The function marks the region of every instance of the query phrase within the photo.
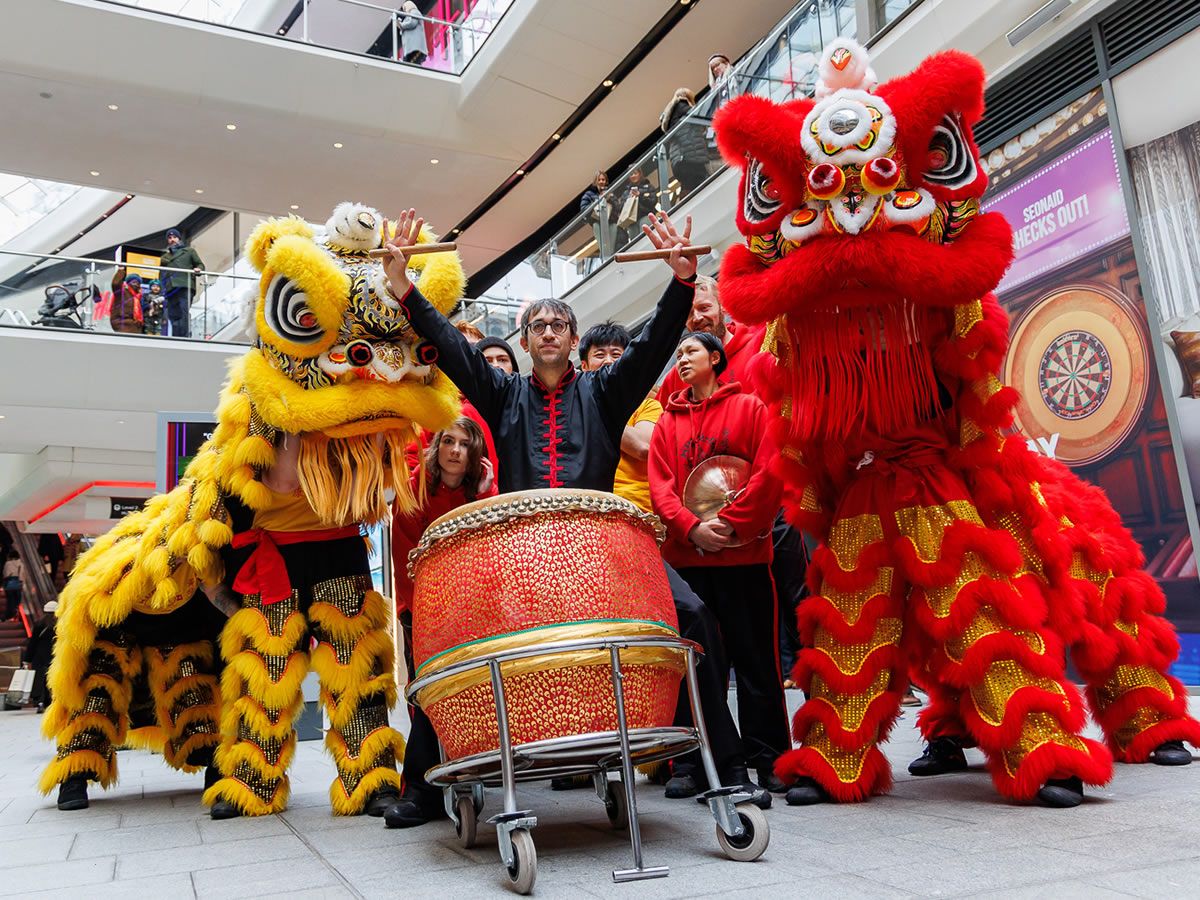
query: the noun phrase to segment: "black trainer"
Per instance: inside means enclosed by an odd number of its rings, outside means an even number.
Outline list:
[[[57,808],[62,811],[72,811],[85,809],[89,807],[89,801],[87,791],[90,774],[71,775],[66,781],[61,783],[57,799]]]
[[[242,812],[240,808],[234,804],[226,800],[218,800],[210,809],[210,817],[214,820],[226,820],[242,816]]]
[[[387,828],[407,828],[420,826],[436,819],[448,817],[438,797],[436,807],[433,802],[421,803],[411,798],[402,798],[392,804],[385,812],[383,817]]]
[[[773,794],[784,794],[788,791],[788,787],[774,772],[772,768],[757,768],[758,782],[759,786]]]
[[[222,776],[219,769],[216,765],[211,764],[205,767],[204,778],[204,790],[206,791],[218,782]]]
[[[793,806],[805,806],[831,802],[831,797],[820,784],[810,777],[802,777],[788,790],[785,799],[787,804]]]
[[[664,796],[669,799],[682,799],[694,796],[700,792],[700,788],[694,776],[690,774],[677,774],[671,776],[665,784]]]
[[[382,817],[399,799],[399,792],[396,788],[390,786],[379,789],[371,795],[365,806],[364,811],[367,816],[376,817]]]
[[[1038,791],[1037,798],[1043,805],[1053,808],[1073,808],[1081,803],[1084,795],[1082,781],[1078,776],[1064,779],[1051,779]]]
[[[958,739],[948,736],[934,738],[926,745],[921,756],[909,764],[908,771],[912,776],[935,776],[965,770],[967,766],[964,752]]]
[[[586,787],[590,784],[591,780],[588,776],[582,775],[564,776],[552,778],[550,782],[550,789],[553,791],[565,791],[578,789]]]
[[[1192,754],[1184,745],[1183,740],[1176,740],[1162,743],[1152,751],[1148,758],[1150,762],[1162,766],[1181,766],[1190,764],[1193,760]]]

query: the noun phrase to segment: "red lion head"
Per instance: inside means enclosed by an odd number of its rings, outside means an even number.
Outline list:
[[[995,288],[1011,259],[1011,232],[999,214],[979,215],[979,201],[988,183],[970,130],[982,115],[985,74],[976,59],[955,50],[929,57],[914,72],[876,87],[864,47],[840,38],[825,49],[817,98],[778,104],[757,96],[738,97],[722,107],[714,122],[724,159],[742,170],[737,225],[748,242],[727,252],[721,272],[722,298],[737,320],[766,322],[788,312],[898,302],[946,307],[977,300]]]

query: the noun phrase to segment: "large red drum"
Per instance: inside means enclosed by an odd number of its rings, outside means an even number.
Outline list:
[[[595,491],[550,489],[508,494],[463,506],[433,522],[410,557],[409,568],[414,579],[413,644],[416,678],[431,675],[455,663],[558,640],[618,636],[678,636],[677,618],[658,547],[664,532],[658,519],[617,496]],[[511,737],[514,744],[618,729],[609,654],[603,649],[554,653],[502,664]],[[498,724],[487,666],[441,679],[420,691],[416,699],[430,719],[450,760],[498,748]],[[630,729],[671,725],[684,664],[679,650],[634,647],[621,652],[627,720]]]

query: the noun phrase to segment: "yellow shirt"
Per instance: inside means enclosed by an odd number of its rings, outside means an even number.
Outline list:
[[[328,523],[322,522],[309,503],[302,490],[298,489],[291,493],[282,493],[272,490],[272,503],[267,509],[256,511],[253,520],[253,528],[271,531],[294,532],[323,530],[330,527]]]
[[[648,460],[636,459],[622,451],[620,462],[615,474],[614,485],[614,493],[632,502],[647,512],[653,512],[648,484]],[[663,412],[663,407],[653,396],[649,396],[635,412],[627,424],[630,427],[642,422],[657,423]]]

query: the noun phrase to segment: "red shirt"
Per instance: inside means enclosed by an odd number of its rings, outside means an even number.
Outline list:
[[[766,330],[766,325],[752,326],[734,322],[728,322],[726,335],[723,340],[728,366],[719,379],[721,384],[740,382],[747,393],[752,392],[752,384],[749,378],[748,367],[751,361],[760,353]],[[665,375],[656,398],[665,408],[668,398],[687,387],[680,378],[676,369],[672,367]]]
[[[412,606],[414,584],[408,574],[408,555],[417,545],[426,528],[439,517],[469,502],[463,486],[451,489],[440,483],[429,486],[425,505],[419,510],[406,514],[394,512],[392,522],[392,551],[394,590],[397,614],[411,610]],[[497,492],[494,481],[488,492],[480,495],[476,499],[495,496]]]
[[[768,471],[773,451],[767,436],[768,410],[756,396],[745,393],[737,382],[719,386],[712,396],[698,403],[691,403],[687,388],[669,397],[652,437],[649,455],[649,483],[654,510],[668,528],[668,537],[662,548],[664,559],[674,567],[740,565],[770,563],[772,552],[770,531],[780,505],[782,483]],[[733,527],[739,540],[750,538],[748,543],[713,553],[700,553],[687,536],[700,519],[682,504],[683,489],[688,477],[700,462],[715,455],[733,455],[751,463],[750,476],[740,496],[720,512],[719,518]]]

